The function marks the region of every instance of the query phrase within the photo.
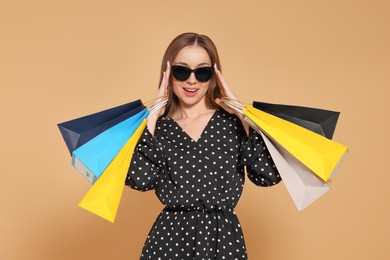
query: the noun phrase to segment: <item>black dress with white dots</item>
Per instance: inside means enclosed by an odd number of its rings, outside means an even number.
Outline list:
[[[141,191],[154,190],[160,201],[166,206],[157,218],[146,240],[140,259],[167,260],[224,260],[247,259],[247,255],[242,231],[234,209],[241,195],[245,179],[244,166],[246,166],[249,179],[258,186],[270,186],[278,183],[281,179],[265,145],[260,135],[250,129],[249,138],[239,119],[234,115],[228,113],[219,107],[214,113],[197,141],[194,141],[172,118],[158,119],[154,138],[146,128],[135,149],[126,180],[126,185]]]

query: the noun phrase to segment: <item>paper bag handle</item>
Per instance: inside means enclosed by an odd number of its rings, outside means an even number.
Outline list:
[[[148,101],[144,103],[144,104],[148,110],[150,114],[152,114],[159,110],[167,104],[168,100],[168,96],[162,96]]]

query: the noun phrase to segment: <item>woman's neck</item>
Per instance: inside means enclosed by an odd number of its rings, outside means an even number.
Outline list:
[[[192,118],[196,118],[203,114],[209,113],[216,110],[214,109],[216,108],[210,108],[206,106],[205,102],[199,102],[199,103],[189,106],[185,106],[187,105],[180,104],[176,110],[172,115],[172,118],[176,120],[187,119]]]

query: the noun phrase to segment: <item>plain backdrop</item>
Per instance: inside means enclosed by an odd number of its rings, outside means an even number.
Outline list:
[[[273,260],[390,259],[390,193],[389,189],[390,173],[388,168],[390,93],[390,2],[386,0],[260,0],[256,1],[206,0],[191,1],[73,0],[54,1],[0,0],[0,86],[1,90],[0,239],[0,260],[138,259],[147,234],[156,217],[163,207],[152,192],[143,193],[125,188],[115,224],[110,223],[78,207],[78,203],[91,186],[71,165],[70,157],[57,127],[58,123],[138,99],[151,100],[156,94],[162,56],[167,46],[176,35],[185,32],[197,32],[210,36],[218,46],[224,78],[243,102],[259,101],[324,108],[341,112],[334,139],[350,147],[350,154],[342,165],[332,185],[332,190],[302,212],[297,211],[283,183],[270,188],[258,188],[247,180],[242,198],[236,210],[244,231],[249,258]]]

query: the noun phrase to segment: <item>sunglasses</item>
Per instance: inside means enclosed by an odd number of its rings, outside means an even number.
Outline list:
[[[194,72],[195,78],[200,82],[206,82],[210,80],[214,71],[213,67],[200,67],[193,70],[189,68],[182,66],[172,66],[172,71],[173,75],[176,79],[180,81],[184,81],[188,79],[190,76],[192,72]]]

